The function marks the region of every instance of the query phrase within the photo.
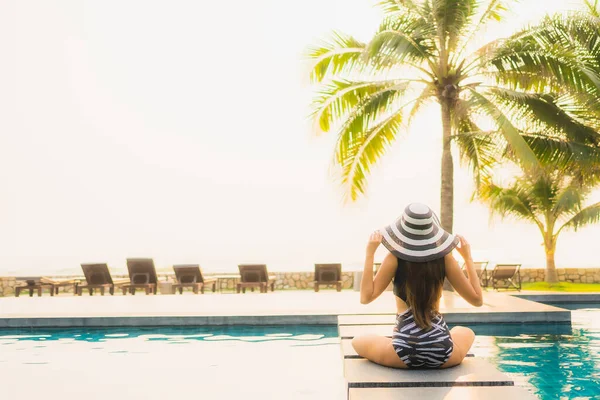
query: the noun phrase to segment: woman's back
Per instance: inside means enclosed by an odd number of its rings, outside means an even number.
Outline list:
[[[424,262],[415,262],[407,261],[397,258],[397,266],[393,281],[393,292],[400,300],[406,304],[406,308],[411,308],[415,316],[415,320],[418,326],[423,328],[430,327],[431,319],[437,314],[439,314],[439,301],[441,297],[443,284],[445,276],[445,263],[443,258]]]

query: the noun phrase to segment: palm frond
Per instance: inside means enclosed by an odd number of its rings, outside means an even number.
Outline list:
[[[586,193],[584,191],[579,185],[569,185],[562,189],[556,197],[552,211],[552,215],[556,216],[557,218],[564,214],[571,214],[580,210]]]
[[[472,97],[468,100],[474,108],[478,108],[483,112],[493,119],[496,125],[510,146],[510,148],[518,161],[526,171],[537,171],[541,166],[535,154],[522,137],[518,129],[512,124],[510,120],[495,103],[480,93],[470,88],[468,88]]]
[[[559,137],[555,137],[545,134],[521,133],[521,137],[525,140],[542,165],[556,168],[562,170],[573,169],[574,166],[584,171],[600,164],[600,148],[591,146],[568,140]]]
[[[384,154],[394,140],[401,127],[402,121],[402,113],[396,112],[373,127],[354,141],[350,147],[337,154],[339,164],[342,166],[342,173],[341,177],[342,183],[347,189],[345,192],[347,199],[355,201],[360,194],[364,194],[366,190],[366,180],[371,168]]]
[[[560,227],[557,233],[564,228],[571,229],[576,231],[582,227],[600,222],[600,202],[598,202],[582,209],[568,221]]]
[[[399,14],[407,14],[411,15],[416,18],[422,18],[431,22],[431,14],[428,13],[419,0],[416,1],[412,0],[380,0],[377,4],[382,10],[386,16],[395,16]]]
[[[555,203],[559,191],[559,187],[556,183],[556,180],[549,174],[545,173],[537,176],[533,179],[522,178],[517,181],[520,186],[526,188],[525,190],[528,192],[528,196],[534,209],[540,212],[546,216],[552,209]]]
[[[568,96],[557,97],[549,94],[525,93],[518,91],[497,87],[490,90],[498,100],[509,108],[519,120],[527,119],[529,128],[537,125],[545,130],[551,130],[564,133],[567,139],[571,140],[584,144],[590,144],[596,146],[600,144],[600,134],[594,129],[586,125],[581,121],[577,119],[566,111],[570,107],[575,107]],[[584,117],[592,118],[593,116],[583,113]]]
[[[498,163],[498,141],[494,139],[498,136],[496,132],[487,132],[483,131],[475,124],[471,118],[465,116],[456,122],[455,129],[458,133],[453,136],[453,139],[458,145],[462,162],[468,165],[471,169],[475,180],[476,191],[477,193],[483,183],[491,180],[494,166]]]
[[[436,89],[431,85],[427,85],[423,91],[417,96],[409,113],[408,118],[407,124],[411,125],[410,124],[418,112],[425,104],[436,96]]]
[[[361,143],[364,139],[364,135],[371,130],[375,124],[379,123],[381,119],[397,112],[392,110],[398,110],[400,107],[396,103],[406,92],[406,87],[402,85],[394,87],[386,87],[366,98],[354,108],[352,112],[341,127],[338,133],[337,150],[337,160],[341,164],[353,150],[357,143]]]
[[[488,3],[488,6],[485,11],[480,18],[479,26],[490,20],[501,21],[504,14],[509,8],[509,4],[516,2],[513,0],[506,1],[500,0],[493,0]]]
[[[508,4],[516,0],[491,0],[479,17],[477,23],[473,24],[467,29],[462,40],[462,48],[457,52],[457,56],[461,55],[466,47],[488,22],[492,20],[499,21],[501,20],[504,14],[508,9]],[[492,48],[496,48],[498,43],[497,41],[493,41],[477,51],[471,56],[467,58],[471,59],[475,59],[480,57],[490,49]]]
[[[367,62],[371,62],[380,67],[387,67],[408,62],[418,64],[425,62],[432,63],[432,59],[435,52],[435,42],[433,39],[435,32],[430,25],[424,19],[416,18],[409,14],[397,14],[385,18],[376,34],[367,45],[365,52]]]
[[[588,13],[592,16],[598,18],[600,18],[600,11],[599,2],[598,0],[594,0],[593,2],[590,0],[584,0],[584,3],[586,7]]]
[[[533,222],[542,229],[543,225],[537,218],[531,200],[523,189],[516,184],[509,188],[503,188],[496,185],[491,182],[487,182],[481,186],[479,197],[482,201],[488,204],[492,213],[504,218],[510,215],[517,218]]]
[[[393,87],[399,87],[404,90],[407,84],[402,80],[370,81],[333,80],[327,84],[322,86],[317,97],[313,100],[311,116],[314,118],[322,132],[328,132],[334,123],[341,120],[349,114],[353,109],[370,96],[386,88]]]
[[[316,61],[310,73],[310,77],[313,82],[320,82],[327,76],[340,74],[341,72],[362,70],[367,67],[364,61],[364,57],[363,52],[366,45],[351,36],[338,32],[333,32],[330,39],[324,41],[319,45],[308,48],[307,57]]]
[[[455,51],[460,40],[466,29],[472,22],[477,13],[480,6],[480,1],[474,0],[431,0],[431,6],[438,30],[438,34],[443,35],[439,39],[444,43],[443,47],[450,53]]]
[[[562,22],[559,17],[552,18],[548,17],[537,26],[526,29],[503,43],[497,50],[491,62],[497,71],[496,79],[500,82],[515,88],[527,90],[532,89],[524,86],[522,81],[514,80],[516,74],[505,74],[505,72],[515,72],[529,74],[537,74],[545,78],[550,78],[574,90],[583,92],[591,89],[596,91],[600,90],[600,76],[598,72],[598,64],[585,48],[583,44],[574,39]]]

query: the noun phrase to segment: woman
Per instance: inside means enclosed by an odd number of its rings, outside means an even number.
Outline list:
[[[482,293],[471,255],[470,246],[463,237],[451,234],[443,230],[436,215],[424,204],[414,203],[407,206],[402,216],[393,224],[371,235],[367,247],[363,276],[361,282],[361,303],[367,304],[378,298],[393,279],[394,291],[396,298],[397,316],[392,338],[370,335],[353,338],[352,344],[359,355],[381,365],[397,368],[445,368],[455,366],[461,363],[474,341],[474,331],[465,327],[457,327],[449,330],[438,308],[445,276],[461,297],[476,307],[482,306]],[[374,279],[373,274],[374,253],[381,242],[389,251]],[[464,276],[451,252],[459,244],[458,251],[465,261],[468,278]]]

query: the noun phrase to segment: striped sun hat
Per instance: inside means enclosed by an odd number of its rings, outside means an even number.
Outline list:
[[[442,228],[439,220],[435,214],[427,205],[419,203],[411,203],[405,209],[403,215],[392,224],[380,230],[383,245],[394,255],[400,259],[415,262],[425,262],[440,258],[451,252],[459,244],[459,239]]]

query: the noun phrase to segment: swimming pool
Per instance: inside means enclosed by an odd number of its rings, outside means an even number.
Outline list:
[[[517,325],[471,325],[477,336],[472,352],[477,356],[487,357],[504,372],[513,377],[516,385],[524,386],[542,400],[553,399],[600,399],[600,306],[596,304],[562,304],[557,306],[572,309],[572,326],[538,324],[529,326]]]
[[[117,397],[125,393],[131,398],[158,398],[200,393],[209,398],[313,399],[324,398],[334,400],[345,397],[337,326],[318,326],[260,327],[236,326],[226,327],[69,329],[0,331],[0,389],[6,397],[19,394],[23,398],[44,396],[54,398],[56,393],[84,396],[88,399],[104,399],[111,394]],[[525,387],[542,399],[600,399],[600,309],[597,304],[570,304],[559,306],[572,309],[572,324],[534,324],[472,325],[477,337],[472,351],[477,356],[487,358],[515,380],[516,384]],[[22,396],[26,388],[31,396]]]
[[[241,327],[154,328],[124,329],[14,330],[0,332],[0,388],[3,398],[58,398],[60,394],[68,394],[77,398],[96,399],[116,398],[151,399],[188,396],[208,398],[307,399],[325,398],[335,400],[344,398],[342,369],[337,326]]]

